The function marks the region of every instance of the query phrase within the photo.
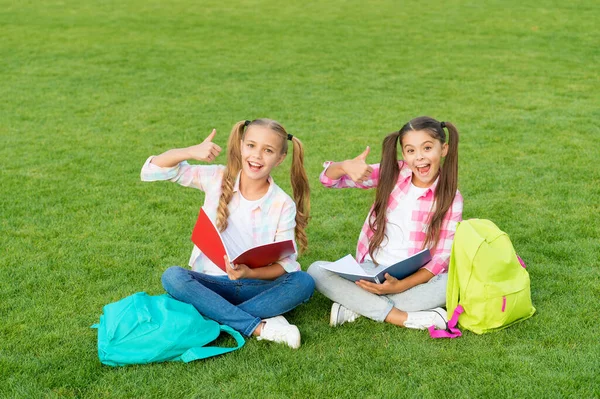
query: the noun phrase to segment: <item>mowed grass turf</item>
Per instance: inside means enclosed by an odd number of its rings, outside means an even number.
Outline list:
[[[287,2],[267,1],[74,1],[0,2],[0,397],[178,397],[294,397],[528,397],[600,397],[599,301],[599,238],[600,152],[599,7],[591,1],[375,1]],[[148,155],[198,143],[216,127],[216,142],[224,148],[231,126],[238,120],[268,117],[278,120],[306,145],[306,165],[312,187],[312,219],[308,230],[310,249],[299,258],[304,270],[315,260],[334,260],[354,251],[358,234],[375,193],[357,190],[326,190],[317,182],[323,161],[352,158],[371,145],[368,161],[379,162],[382,138],[419,114],[454,122],[461,132],[459,188],[465,199],[464,218],[489,218],[508,233],[530,272],[536,316],[507,330],[481,336],[469,333],[457,340],[431,340],[427,333],[381,324],[365,319],[333,329],[328,326],[330,301],[319,294],[285,316],[302,331],[303,345],[297,352],[277,344],[249,340],[244,348],[229,355],[186,364],[173,363],[114,368],[101,365],[96,354],[96,331],[88,327],[97,321],[104,305],[136,292],[163,293],[159,277],[169,265],[186,265],[191,249],[190,234],[203,194],[168,183],[141,183],[138,174]],[[277,183],[289,192],[289,159],[273,174]]]

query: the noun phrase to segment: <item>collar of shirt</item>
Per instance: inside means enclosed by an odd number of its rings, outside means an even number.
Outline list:
[[[274,187],[274,182],[273,178],[269,174],[268,178],[269,186],[267,193],[257,201],[253,206],[252,210],[259,208],[263,211],[268,211],[269,205],[271,201],[267,201],[268,197],[269,199],[273,193]],[[233,209],[235,209],[239,206],[241,193],[239,189],[241,170],[237,176],[233,189],[234,195],[237,191],[238,195],[233,196],[229,206]]]
[[[404,161],[400,161],[400,171],[397,184],[395,186],[389,198],[388,205],[390,211],[394,210],[398,204],[398,199],[403,195],[407,194],[409,190],[413,174],[412,171]],[[433,196],[437,185],[439,181],[439,174],[434,183],[425,191],[417,198],[433,201]]]

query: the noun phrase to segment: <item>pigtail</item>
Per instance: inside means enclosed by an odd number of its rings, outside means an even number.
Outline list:
[[[400,169],[398,164],[397,155],[397,145],[400,131],[389,134],[383,141],[382,154],[380,165],[380,172],[375,201],[373,208],[369,217],[369,226],[373,234],[369,241],[369,254],[376,265],[374,253],[384,240],[385,236],[387,218],[386,213],[390,196],[398,179]]]
[[[305,229],[308,223],[310,210],[310,189],[307,175],[304,166],[304,151],[302,143],[298,138],[292,136],[291,140],[293,144],[293,155],[290,178],[293,195],[296,206],[296,219],[295,236],[299,246],[300,252],[304,252],[307,248],[308,244],[307,236]]]
[[[233,195],[233,190],[236,178],[242,166],[241,153],[241,142],[246,122],[240,121],[234,125],[229,137],[227,147],[227,158],[226,169],[224,174],[221,188],[222,192],[219,201],[217,212],[217,227],[222,233],[227,227],[229,214],[228,205]]]
[[[458,150],[459,136],[456,128],[451,122],[443,122],[449,133],[448,150],[444,162],[440,169],[439,180],[436,188],[434,197],[435,207],[433,214],[430,220],[425,242],[424,247],[435,249],[439,241],[441,228],[444,217],[452,205],[457,191],[458,171]]]

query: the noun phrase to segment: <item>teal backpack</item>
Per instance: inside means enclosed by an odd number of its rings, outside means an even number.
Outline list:
[[[481,334],[502,329],[532,316],[535,311],[531,301],[530,280],[524,264],[515,252],[508,235],[502,231],[490,220],[471,219],[460,222],[455,233],[449,266],[446,304],[448,315],[452,315],[446,331],[429,331],[435,337],[454,337],[462,335],[456,327],[456,324],[477,334]]]
[[[242,347],[245,341],[241,334],[230,327],[221,325],[214,321],[203,318],[192,305],[178,301],[168,295],[150,296],[142,291],[103,307],[104,314],[100,316],[100,323],[91,326],[98,329],[98,356],[102,363],[111,366],[121,366],[131,364],[145,364],[154,362],[175,361],[189,362],[233,351]],[[213,341],[220,335],[221,330],[233,336],[237,343],[236,347],[224,348],[226,347],[204,346]]]

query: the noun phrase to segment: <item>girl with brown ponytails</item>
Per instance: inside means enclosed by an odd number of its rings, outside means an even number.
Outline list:
[[[142,181],[168,180],[184,186],[197,188],[205,192],[204,210],[217,226],[225,242],[234,240],[240,251],[262,244],[289,239],[297,241],[301,252],[307,248],[306,228],[310,211],[309,186],[303,162],[304,152],[301,141],[287,132],[279,122],[268,119],[258,119],[251,121],[239,121],[233,128],[228,141],[227,154],[227,165],[189,165],[187,160],[195,160],[208,163],[213,162],[222,149],[212,141],[216,133],[215,129],[202,143],[190,147],[170,150],[160,155],[149,157],[141,170]],[[175,266],[166,270],[162,277],[163,286],[170,295],[179,300],[191,304],[203,315],[237,330],[247,336],[255,336],[259,339],[284,343],[293,348],[299,348],[301,341],[300,332],[296,326],[289,324],[282,314],[309,300],[314,290],[314,282],[310,276],[301,270],[294,254],[275,263],[252,269],[242,264],[232,265],[226,257],[226,273],[209,260],[195,245],[189,263],[191,270]],[[291,168],[292,199],[275,183],[270,175],[273,168],[281,164],[288,153],[288,140],[293,144],[293,158]]]
[[[333,301],[330,318],[330,326],[337,326],[354,320],[361,315],[376,320],[410,328],[425,329],[431,326],[444,329],[448,326],[446,311],[440,307],[446,302],[447,271],[452,243],[457,224],[462,218],[463,199],[457,189],[458,163],[458,131],[452,123],[438,121],[429,117],[418,117],[405,124],[399,131],[390,134],[384,139],[381,162],[370,165],[366,163],[369,147],[356,158],[340,162],[327,162],[320,178],[324,187],[339,188],[376,188],[376,198],[361,231],[357,247],[356,260],[366,266],[391,265],[428,247],[433,260],[413,274],[403,279],[397,279],[387,274],[383,285],[361,280],[354,283],[321,267],[325,263],[320,261],[312,264],[307,272],[314,278],[318,290]],[[397,159],[399,144],[403,159]]]

